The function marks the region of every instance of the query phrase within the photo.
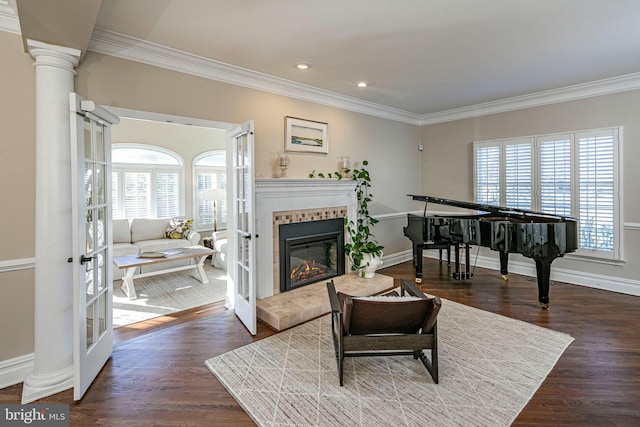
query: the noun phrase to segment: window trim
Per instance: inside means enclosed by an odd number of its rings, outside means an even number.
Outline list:
[[[600,128],[509,138],[475,141],[473,143],[473,199],[478,202],[478,149],[484,147],[499,146],[499,194],[500,206],[506,206],[505,147],[511,143],[528,139],[531,141],[532,152],[531,171],[531,200],[532,210],[541,211],[541,163],[540,143],[551,138],[558,140],[566,137],[570,137],[570,152],[571,169],[570,174],[571,216],[578,218],[580,213],[579,164],[579,155],[578,144],[579,138],[587,135],[592,136],[599,134],[613,134],[613,140],[613,223],[614,246],[612,251],[600,251],[596,249],[580,248],[575,252],[567,255],[580,259],[593,259],[605,262],[617,264],[623,261],[623,221],[622,178],[623,174],[622,167],[623,126],[613,126]]]

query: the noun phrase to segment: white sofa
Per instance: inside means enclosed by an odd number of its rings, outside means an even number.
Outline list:
[[[211,264],[212,266],[226,270],[227,268],[227,233],[225,229],[221,231],[213,232],[212,235],[212,247],[216,252],[212,258]]]
[[[124,255],[135,254],[142,252],[158,251],[162,250],[182,248],[192,246],[199,245],[201,235],[193,230],[188,235],[188,239],[172,239],[164,237],[170,222],[171,218],[155,219],[146,219],[136,218],[130,221],[126,219],[112,221],[113,239],[113,257]],[[177,261],[164,263],[156,265],[144,266],[145,270],[140,271],[140,267],[136,270],[135,274],[143,273],[152,271],[186,265],[192,260],[179,260]],[[113,266],[113,280],[121,279],[125,271]]]

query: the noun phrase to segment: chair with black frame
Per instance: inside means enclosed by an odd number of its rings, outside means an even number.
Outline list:
[[[332,325],[332,333],[340,383],[343,387],[344,370],[343,365],[345,357],[387,356],[408,355],[421,360],[435,382],[438,383],[437,326],[437,316],[441,307],[440,297],[428,297],[409,281],[401,280],[401,296],[395,292],[381,296],[367,297],[356,297],[336,292],[333,281],[326,282],[331,307]],[[431,349],[431,361],[427,358],[423,350]]]

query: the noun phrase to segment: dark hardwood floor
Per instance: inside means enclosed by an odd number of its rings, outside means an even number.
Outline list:
[[[640,298],[560,283],[552,283],[550,291],[551,306],[549,311],[540,310],[535,279],[514,275],[505,283],[496,271],[477,268],[473,279],[465,281],[450,280],[446,264],[441,265],[435,260],[425,258],[423,290],[451,300],[569,334],[575,338],[546,380],[516,420],[514,425],[577,426],[640,426]],[[266,325],[259,324],[257,336],[251,337],[233,314],[219,303],[183,312],[180,316],[166,316],[117,330],[113,355],[81,401],[73,404],[71,389],[35,403],[71,403],[71,426],[103,425],[120,426],[166,425],[203,426],[246,426],[255,424],[203,364],[204,360],[274,334]],[[379,270],[399,280],[414,278],[411,262]],[[21,384],[0,390],[0,403],[20,403]]]

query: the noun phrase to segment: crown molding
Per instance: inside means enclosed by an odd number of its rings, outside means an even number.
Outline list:
[[[0,31],[11,32],[9,33],[20,34],[21,32],[20,25],[16,10],[15,9],[15,0],[0,0]]]
[[[364,101],[306,85],[206,58],[143,40],[101,29],[95,28],[88,50],[96,52],[213,80],[330,106],[342,109],[415,125],[419,124],[420,115]]]
[[[528,108],[627,91],[640,89],[640,73],[636,73],[515,97],[422,115],[365,101],[306,85],[206,58],[143,40],[98,28],[95,28],[89,47],[92,51],[196,76],[324,105],[377,117],[419,126],[441,123]],[[19,20],[13,8],[13,0],[0,0],[0,30],[20,34]]]
[[[431,114],[426,114],[422,116],[419,123],[421,126],[469,118],[510,111],[540,106],[621,92],[640,89],[640,72],[586,83],[531,94],[454,109],[444,111]]]
[[[429,114],[422,115],[376,104],[328,91],[198,56],[139,39],[96,28],[89,46],[90,50],[101,53],[219,81],[338,108],[396,121],[420,126],[539,106],[631,90],[640,89],[640,73],[633,74],[495,101]]]

